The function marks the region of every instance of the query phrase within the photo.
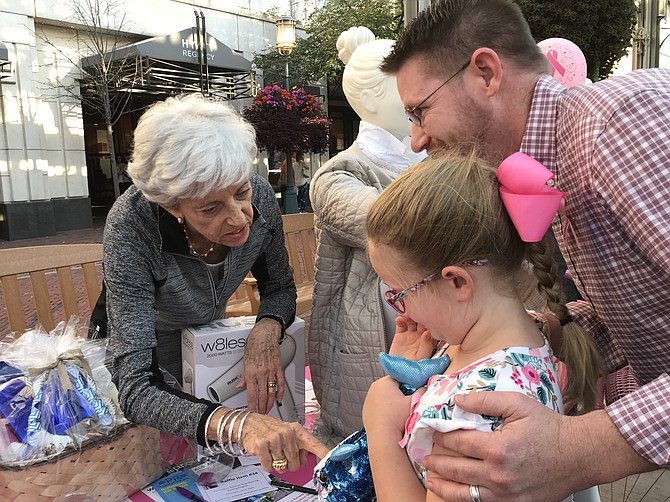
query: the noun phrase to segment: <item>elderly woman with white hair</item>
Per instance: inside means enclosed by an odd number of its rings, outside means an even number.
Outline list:
[[[202,445],[225,444],[235,452],[242,448],[259,457],[264,468],[297,470],[306,460],[306,451],[322,453],[321,445],[301,427],[264,415],[283,394],[284,380],[280,360],[279,345],[285,329],[294,320],[296,291],[284,243],[282,220],[272,187],[251,170],[256,151],[254,130],[230,106],[195,94],[157,102],[142,115],[134,134],[134,151],[127,170],[134,183],[115,203],[107,218],[103,241],[107,329],[113,351],[113,373],[123,411],[130,420],[196,440]],[[245,346],[242,384],[248,389],[249,411],[240,413],[204,399],[199,399],[165,385],[160,367],[175,375],[181,375],[180,329],[225,317],[226,303],[250,270],[258,281],[260,295],[260,311]]]

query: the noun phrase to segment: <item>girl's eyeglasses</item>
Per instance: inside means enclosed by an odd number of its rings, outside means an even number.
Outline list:
[[[405,306],[403,298],[413,292],[417,290],[438,276],[438,273],[433,273],[415,284],[406,289],[399,291],[399,292],[394,289],[390,289],[385,292],[385,301],[400,314],[405,314]]]
[[[439,272],[431,274],[420,281],[404,290],[398,291],[394,289],[390,289],[385,292],[385,301],[400,314],[404,314],[406,310],[405,311],[404,297],[417,290],[434,279],[439,276]],[[470,260],[462,263],[461,266],[483,266],[489,263],[487,259],[477,259],[475,260]]]

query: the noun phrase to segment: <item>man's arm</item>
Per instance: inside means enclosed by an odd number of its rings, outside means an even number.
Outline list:
[[[663,374],[652,382],[625,396],[606,408],[607,415],[622,436],[635,451],[639,455],[648,461],[664,468],[670,468],[670,456],[669,452],[670,444],[670,378],[669,374]]]

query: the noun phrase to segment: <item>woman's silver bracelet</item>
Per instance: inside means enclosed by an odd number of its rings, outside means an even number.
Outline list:
[[[242,432],[244,424],[247,418],[250,414],[251,412],[247,411],[245,415],[242,418],[239,425],[237,439],[237,446],[239,451],[239,455],[248,455],[247,451],[246,450],[242,445],[241,438],[242,440]]]
[[[223,448],[229,455],[234,456],[238,456],[233,446],[233,436],[234,426],[237,419],[242,416],[245,412],[241,410],[238,414],[237,414],[231,419],[229,428],[227,436],[228,438],[227,445]]]
[[[219,423],[217,430],[217,439],[219,446],[225,450],[226,440],[224,440],[223,434],[225,430],[225,426],[231,417],[239,413],[239,409],[230,409],[224,416]]]
[[[224,406],[218,406],[218,407],[214,409],[210,415],[208,417],[205,423],[204,432],[204,438],[205,445],[213,455],[213,447],[214,446],[210,445],[209,440],[207,436],[208,431],[212,418],[217,411],[224,408],[222,407]]]

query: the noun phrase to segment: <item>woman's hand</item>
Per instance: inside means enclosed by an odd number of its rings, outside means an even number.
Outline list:
[[[433,355],[437,342],[423,325],[418,323],[406,316],[398,316],[396,319],[396,332],[389,351],[389,355],[401,356],[416,361],[430,357]]]
[[[263,318],[253,327],[247,339],[244,351],[244,367],[241,381],[237,387],[247,387],[248,403],[248,409],[266,415],[272,408],[276,398],[280,403],[284,397],[285,381],[280,359],[279,340],[281,336],[281,327],[278,322],[270,318]],[[270,386],[274,381],[275,387]]]
[[[311,434],[300,424],[283,422],[276,418],[255,413],[248,416],[244,425],[241,446],[247,451],[260,459],[262,467],[268,472],[275,470],[272,466],[272,462],[286,459],[288,463],[287,470],[294,471],[306,465],[308,451],[312,452],[319,458],[323,458],[329,451],[328,447],[322,443]]]

